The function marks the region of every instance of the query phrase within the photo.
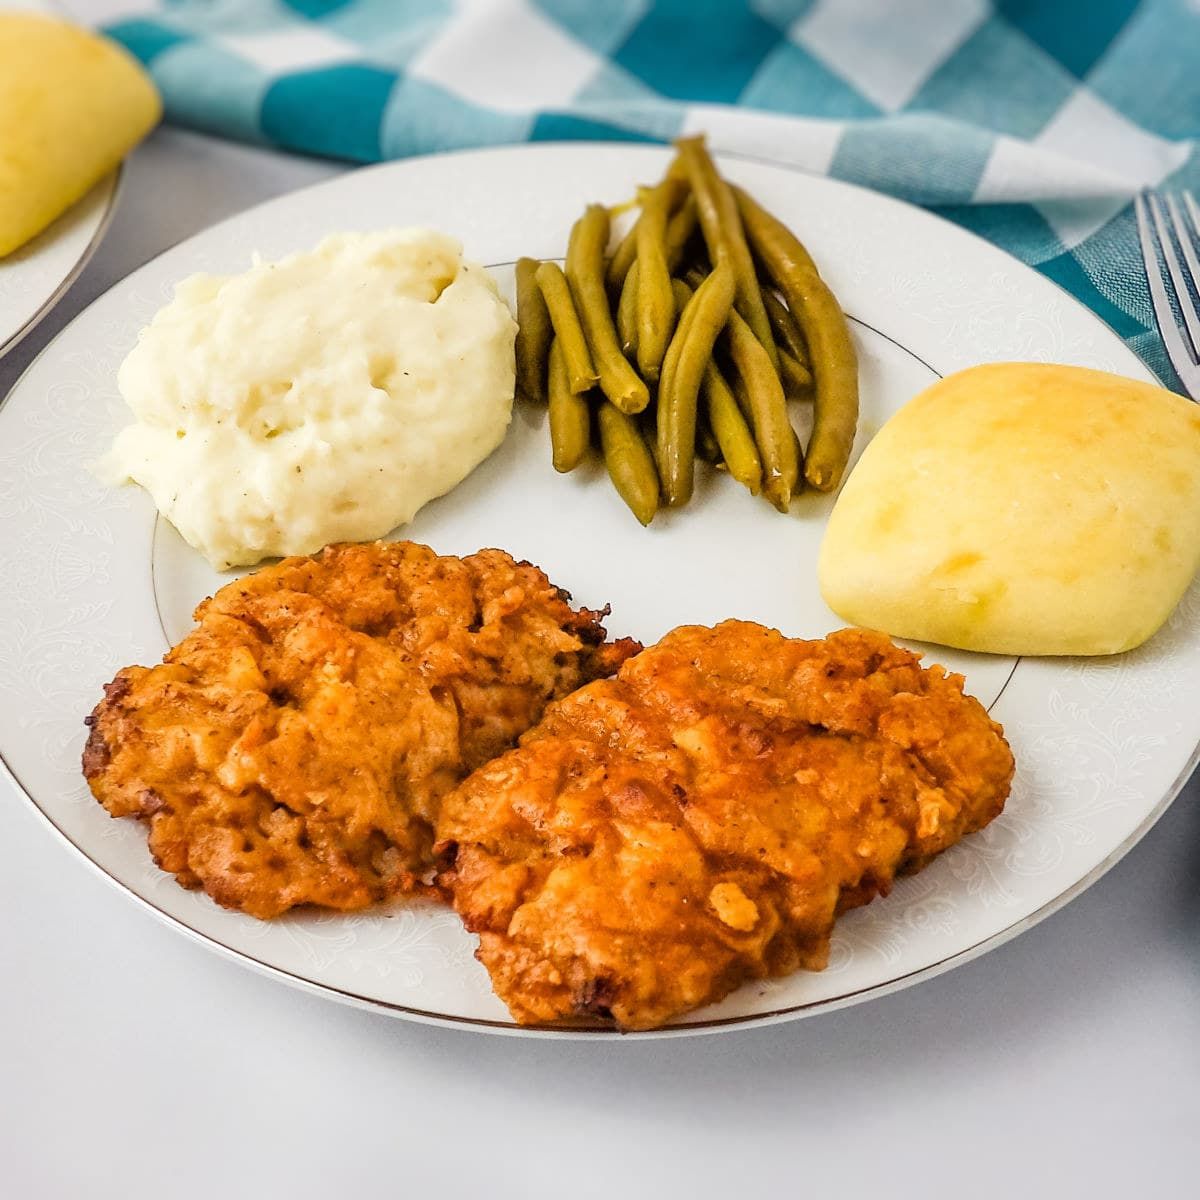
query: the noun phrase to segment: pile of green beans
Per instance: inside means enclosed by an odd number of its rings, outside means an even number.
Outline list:
[[[678,155],[659,184],[638,189],[638,219],[610,251],[611,213],[602,205],[590,204],[571,230],[564,265],[524,258],[517,263],[517,388],[526,399],[548,404],[553,466],[560,472],[574,470],[597,445],[616,490],[641,523],[648,526],[661,506],[682,507],[693,495],[697,460],[711,464],[784,513],[801,487],[833,491],[841,482],[852,447],[858,418],[857,363],[845,316],[798,238],[745,192],[722,179],[700,136],[677,141]],[[788,416],[787,401],[812,401],[813,427],[807,448],[802,448]]]

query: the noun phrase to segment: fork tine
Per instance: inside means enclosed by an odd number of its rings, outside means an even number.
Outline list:
[[[1169,358],[1181,380],[1194,371],[1194,364],[1181,333],[1176,325],[1174,314],[1166,293],[1144,196],[1140,194],[1135,199],[1135,211],[1139,237],[1156,323]]]
[[[1195,293],[1200,294],[1200,259],[1197,254],[1197,239],[1200,235],[1191,233],[1173,195],[1167,193],[1166,202],[1173,228],[1187,267],[1185,274],[1189,277],[1192,289]],[[1200,343],[1197,339],[1196,331],[1192,329],[1193,343],[1200,358]],[[1185,192],[1185,202],[1189,196]]]
[[[1193,230],[1196,236],[1200,238],[1200,211],[1190,189],[1184,190],[1182,194],[1184,203],[1191,219]]]
[[[1200,356],[1200,317],[1193,302],[1187,280],[1177,256],[1173,239],[1167,228],[1161,200],[1152,193],[1147,200],[1153,215],[1159,241],[1174,288],[1176,301],[1191,341],[1194,359]],[[1189,241],[1184,230],[1184,240]]]

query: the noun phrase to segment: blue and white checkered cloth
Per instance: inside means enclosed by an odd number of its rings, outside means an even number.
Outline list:
[[[1142,187],[1200,187],[1200,0],[579,0],[165,0],[157,5],[132,0],[106,29],[145,62],[164,94],[168,119],[212,132],[313,154],[364,162],[463,147],[578,138],[666,141],[683,132],[706,130],[713,149],[744,152],[891,192],[939,212],[1007,249],[1069,290],[1110,324],[1165,380],[1174,381],[1157,338],[1135,238],[1130,199]]]

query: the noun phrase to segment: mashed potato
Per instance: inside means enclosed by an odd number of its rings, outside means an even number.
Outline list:
[[[314,552],[330,542],[373,540],[408,521],[426,502],[450,490],[501,443],[512,415],[515,322],[485,271],[463,260],[456,240],[426,229],[329,236],[315,249],[229,277],[198,275],[181,282],[172,301],[156,315],[120,368],[118,387],[138,420],[120,433],[99,471],[110,480],[139,482],[185,539],[218,568],[252,564],[266,557]]]

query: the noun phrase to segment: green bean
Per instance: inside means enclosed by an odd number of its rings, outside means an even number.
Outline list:
[[[811,398],[812,376],[808,367],[797,360],[789,349],[777,345],[779,357],[779,373],[787,399],[800,399]],[[687,275],[689,281],[694,282],[701,276],[699,271],[693,268]],[[764,300],[769,295],[778,303],[778,298],[771,293],[763,292]],[[786,310],[780,302],[780,307],[785,314]]]
[[[788,350],[780,347],[779,352],[781,378],[788,399],[802,399],[811,397],[813,380],[810,370],[798,362]]]
[[[663,491],[668,503],[676,507],[687,502],[693,491],[697,399],[705,368],[711,357],[714,344],[731,313],[735,286],[732,269],[722,262],[703,282],[687,303],[665,361],[658,399],[658,438],[663,470]]]
[[[781,380],[787,399],[802,399],[811,398],[812,377],[807,368],[799,364],[786,349],[778,348]],[[700,285],[706,274],[697,267],[692,267],[686,273],[685,281],[673,281],[680,286],[689,289]]]
[[[664,359],[658,390],[659,402],[672,388],[680,354],[685,340],[690,321],[695,315],[694,310],[689,317],[688,306],[694,291],[686,282],[674,277],[671,282],[676,308],[677,322],[675,332]]]
[[[694,253],[685,253],[679,265],[673,268],[674,273],[678,276],[685,278],[689,275],[695,275],[702,279],[712,272],[713,266],[708,260],[706,252],[700,249],[700,255]],[[703,245],[702,238],[700,244],[701,249]],[[690,243],[688,249],[692,249]]]
[[[545,403],[547,399],[547,359],[553,331],[545,301],[535,279],[539,261],[523,256],[516,262],[515,271],[518,328],[515,343],[516,379],[518,390],[530,400]]]
[[[812,377],[808,368],[797,361],[788,349],[778,347],[781,380],[787,400],[811,400],[812,388]],[[693,267],[686,272],[686,281],[673,280],[676,285],[690,290],[692,286],[696,286],[704,279],[704,274],[699,268]]]
[[[669,213],[669,203],[679,188],[678,181],[668,180],[652,189],[640,193],[643,206],[637,229],[637,259],[635,265],[637,273],[637,363],[640,373],[647,382],[657,382],[665,352],[675,325],[675,308],[665,242]]]
[[[814,381],[814,414],[804,478],[820,491],[834,490],[842,479],[853,444],[858,415],[858,383],[856,355],[844,314],[804,247],[780,221],[763,209],[741,189],[734,189],[746,232],[758,258],[782,294],[807,342]]]
[[[672,278],[671,282],[673,294],[675,300],[677,321],[681,318],[693,293],[693,288],[686,282],[678,278]]]
[[[697,202],[699,220],[713,265],[727,260],[735,276],[737,310],[747,322],[766,351],[773,368],[778,371],[777,352],[752,257],[742,225],[737,203],[729,184],[721,177],[707,151],[702,137],[683,138],[676,142]]]
[[[546,304],[556,339],[559,343],[569,381],[569,391],[577,394],[587,391],[598,382],[599,377],[594,365],[565,275],[555,262],[543,262],[536,270],[535,277]]]
[[[607,264],[605,277],[606,287],[611,294],[616,295],[620,293],[630,270],[636,259],[637,249],[637,231],[638,221],[635,221],[621,239]]]
[[[777,343],[781,351],[785,349],[792,354],[799,365],[807,367],[809,362],[807,345],[794,317],[775,292],[769,288],[763,288],[761,292]]]
[[[694,290],[681,279],[672,278],[671,282],[676,314],[675,332],[665,354],[657,393],[659,401],[653,413],[656,428],[661,434],[662,430],[658,418],[658,412],[661,408],[661,399],[672,389],[679,358],[690,322],[685,323],[688,305]],[[660,438],[656,436],[654,442],[654,450],[661,477],[663,475]]]
[[[681,250],[696,224],[694,200],[687,196],[687,180],[668,175],[659,186],[669,186],[668,211],[673,214],[672,225],[676,217],[680,218],[675,232]],[[615,296],[619,294],[637,255],[637,233],[640,216],[620,240],[608,263],[605,275],[605,281],[608,291]],[[670,234],[667,239],[669,249],[671,243]],[[690,207],[690,215],[683,210]],[[681,209],[680,200],[684,202]]]
[[[681,279],[673,277],[671,281],[677,320],[675,333],[669,346],[664,361],[657,394],[660,398],[672,388],[680,352],[685,340],[690,321],[695,315],[694,309],[687,324],[684,320],[688,306],[694,292],[692,287]],[[661,449],[657,434],[652,443],[656,463],[658,464],[660,477],[663,475]],[[652,414],[656,431],[658,427],[657,405]]]
[[[694,291],[686,282],[674,277],[671,282],[676,306],[677,322],[675,332],[665,355],[657,392],[657,403],[654,410],[655,434],[652,444],[655,460],[661,480],[666,481],[666,449],[667,427],[664,417],[664,399],[673,393],[680,355],[696,313],[695,309],[689,307]]]
[[[649,389],[621,352],[604,285],[604,251],[608,239],[609,219],[607,210],[602,205],[589,205],[584,214],[574,225],[569,239],[566,262],[566,274],[585,335],[599,374],[600,388],[615,405],[626,413],[641,412],[649,404]]]
[[[553,466],[557,472],[567,473],[577,467],[586,455],[590,440],[590,408],[586,397],[572,392],[561,341],[556,337],[551,344],[549,355],[548,404]]]
[[[668,269],[673,272],[680,263],[688,242],[697,226],[698,216],[695,196],[689,193],[684,200],[682,205],[672,216],[667,226],[665,237],[665,250]]]
[[[638,340],[637,308],[638,296],[639,263],[635,260],[625,278],[620,294],[617,310],[617,329],[620,346],[626,357],[632,360],[636,356]]]
[[[598,417],[602,450],[608,472],[617,491],[643,527],[649,525],[658,509],[660,491],[657,471],[650,449],[639,428],[637,418],[626,415],[607,400],[600,405]]]
[[[627,358],[633,360],[637,353],[638,337],[636,313],[637,308],[639,269],[636,258],[625,277],[620,293],[617,310],[617,329],[620,345]],[[671,218],[666,235],[666,258],[668,267],[671,271],[678,265],[688,240],[696,226],[696,213],[694,197],[688,196],[680,210]]]
[[[725,465],[721,448],[709,423],[704,413],[701,409],[698,415],[698,421],[696,437],[696,453],[697,457],[714,466],[720,468]]]
[[[762,478],[762,465],[752,434],[729,385],[714,362],[709,361],[705,371],[702,390],[708,421],[730,475],[755,495],[759,494]]]
[[[660,480],[662,476],[662,461],[659,449],[656,426],[656,414],[650,409],[651,420],[647,423],[643,423],[640,428],[646,444],[649,448],[656,472]],[[639,418],[644,420],[647,414],[639,414]]]
[[[730,315],[727,326],[729,352],[737,369],[746,409],[749,413],[764,472],[763,492],[779,511],[786,512],[799,478],[799,467],[794,436],[789,420],[782,385],[763,348],[744,319],[735,311]]]

